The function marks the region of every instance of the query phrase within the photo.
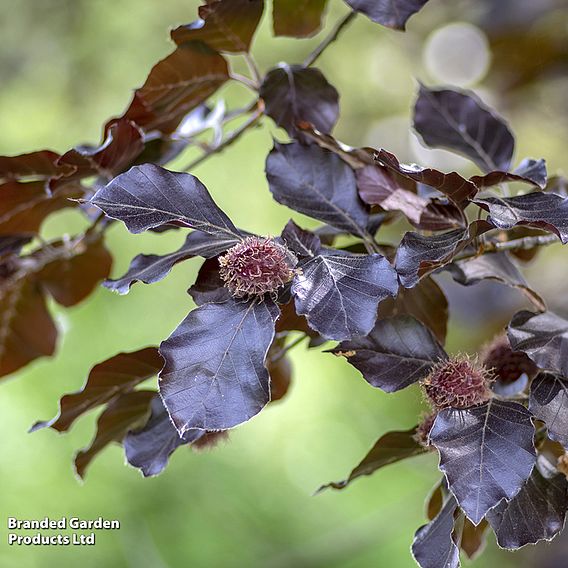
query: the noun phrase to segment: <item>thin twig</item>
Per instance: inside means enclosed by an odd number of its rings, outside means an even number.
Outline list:
[[[220,152],[236,141],[250,128],[256,124],[263,114],[263,110],[261,106],[258,106],[254,112],[242,125],[231,132],[218,144],[210,147],[200,156],[183,168],[183,170],[188,171],[194,168],[211,156]]]
[[[489,241],[483,243],[481,251],[475,251],[469,252],[456,256],[452,261],[460,260],[464,260],[485,254],[499,252],[513,252],[523,250],[529,250],[536,247],[547,246],[559,242],[558,237],[553,233],[548,235],[540,235],[523,237],[518,239],[514,239],[509,241]]]
[[[356,12],[350,11],[348,15],[343,18],[336,26],[332,32],[305,58],[303,65],[306,67],[311,66],[327,48],[332,43],[336,40],[344,28],[347,27],[356,16]]]

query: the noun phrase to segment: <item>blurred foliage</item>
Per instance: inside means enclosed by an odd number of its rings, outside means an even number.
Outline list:
[[[21,567],[88,566],[213,566],[362,568],[373,565],[399,568],[414,566],[409,551],[413,531],[424,522],[422,501],[438,477],[433,455],[403,462],[357,482],[342,494],[330,491],[312,498],[311,493],[324,482],[342,478],[385,430],[413,427],[422,404],[417,387],[391,397],[368,386],[350,366],[326,353],[297,351],[293,357],[295,373],[290,395],[232,433],[229,442],[206,454],[179,449],[163,476],[145,481],[135,470],[125,467],[118,447],[110,448],[93,466],[83,486],[74,479],[70,462],[74,450],[88,443],[95,417],[83,419],[68,436],[60,437],[47,430],[30,436],[25,432],[35,420],[53,416],[59,395],[80,388],[93,364],[120,351],[137,349],[166,337],[188,311],[192,302],[186,291],[197,273],[198,260],[178,265],[165,281],[151,286],[136,285],[125,298],[101,289],[88,301],[70,310],[57,310],[57,323],[65,333],[55,359],[43,360],[1,385],[0,414],[4,436],[0,475],[3,515],[24,518],[72,516],[118,518],[123,526],[119,532],[98,532],[94,549],[71,547],[7,547],[5,520],[1,530],[0,565]],[[434,39],[451,51],[440,34],[449,22],[479,24],[472,36],[479,48],[508,50],[484,55],[471,81],[462,80],[507,116],[518,139],[517,161],[526,155],[547,158],[551,174],[565,167],[568,129],[565,64],[560,53],[535,81],[505,83],[503,61],[520,66],[535,54],[528,49],[525,59],[514,58],[515,41],[498,43],[502,28],[521,39],[535,34],[535,46],[566,31],[565,3],[545,0],[516,1],[542,8],[518,21],[501,21],[510,2],[487,2],[440,0],[430,2],[410,24],[406,35],[378,27],[361,16],[321,58],[319,65],[341,94],[342,118],[335,132],[348,143],[381,146],[398,153],[400,159],[418,162],[430,155],[438,167],[473,169],[465,161],[446,152],[425,150],[409,132],[410,112],[417,79],[433,85],[444,81],[427,61]],[[61,151],[82,142],[98,143],[105,120],[121,112],[153,63],[169,52],[168,29],[196,18],[197,1],[136,2],[132,0],[0,0],[1,33],[0,154],[12,154],[46,147]],[[192,172],[204,180],[218,203],[239,226],[263,234],[277,234],[291,214],[271,200],[263,174],[265,157],[277,132],[266,124]],[[453,310],[448,350],[475,350],[486,337],[500,328],[523,301],[515,292],[487,283],[467,289],[443,280]],[[182,243],[182,234],[133,236],[116,223],[107,238],[117,260],[112,274],[121,275],[137,252],[167,252]],[[319,40],[272,39],[268,9],[253,50],[263,70],[280,60],[298,63]],[[529,271],[537,289],[559,312],[566,312],[563,283],[568,269],[558,264],[558,246],[545,251]],[[83,228],[84,222],[75,211],[54,215],[44,228],[46,238]],[[490,549],[474,566],[520,566],[524,552],[511,557],[496,550],[492,541]],[[221,90],[228,107],[237,107],[249,100],[239,85]],[[342,1],[329,0],[327,29],[347,10]],[[463,60],[447,64],[465,66],[472,53],[462,52]],[[191,158],[191,151],[175,164],[182,168]]]

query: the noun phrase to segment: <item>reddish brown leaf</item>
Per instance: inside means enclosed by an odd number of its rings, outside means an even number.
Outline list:
[[[323,14],[327,0],[273,0],[273,27],[275,36],[286,36],[300,38],[309,37],[315,34],[321,29]]]
[[[0,284],[0,377],[12,373],[39,357],[52,355],[55,349],[57,337],[57,330],[47,309],[43,295],[34,278],[12,278]]]
[[[97,421],[97,430],[94,438],[88,447],[78,452],[75,458],[75,469],[78,476],[83,478],[90,463],[106,446],[113,442],[120,442],[129,431],[144,424],[149,417],[150,409],[150,404],[155,395],[155,391],[133,391],[120,396],[108,405]]]
[[[60,185],[51,194],[44,181],[27,182],[10,181],[0,185],[0,235],[9,235],[27,233],[37,233],[44,219],[51,213],[63,208],[76,205],[70,199],[82,196],[82,188],[74,183]]]
[[[63,257],[47,264],[37,273],[37,278],[53,298],[60,304],[66,307],[72,306],[80,302],[90,294],[98,283],[108,277],[112,264],[112,257],[100,239],[81,246],[81,251],[77,251],[71,256],[67,258]]]
[[[263,12],[264,0],[208,0],[207,4],[199,7],[199,15],[200,19],[189,24],[180,26],[171,32],[172,40],[179,45],[193,41],[201,41],[215,50],[235,53],[248,51],[253,37]]]
[[[69,168],[57,167],[57,161],[60,156],[56,153],[49,150],[43,150],[15,156],[0,156],[0,180],[4,180],[28,178],[40,178],[45,179],[69,171]]]
[[[221,55],[199,42],[191,42],[180,46],[172,53],[153,67],[144,85],[135,92],[133,99],[123,118],[133,121],[146,131],[157,130],[167,133],[172,132],[187,113],[208,98],[229,78],[227,62]],[[109,127],[116,121],[111,121]]]
[[[80,391],[63,396],[60,401],[60,410],[57,416],[50,421],[38,422],[30,429],[35,431],[45,427],[50,427],[60,432],[67,431],[76,419],[100,405],[108,403],[119,395],[129,392],[137,385],[147,379],[157,375],[163,365],[163,361],[156,347],[150,347],[129,353],[120,353],[96,365],[91,369],[87,381]]]
[[[111,178],[128,168],[141,153],[144,148],[143,133],[134,123],[126,119],[120,119],[109,127],[105,140],[100,147],[77,147],[65,153],[59,160],[59,164],[67,165],[76,168],[76,172],[73,176],[85,177],[91,175],[101,175]]]

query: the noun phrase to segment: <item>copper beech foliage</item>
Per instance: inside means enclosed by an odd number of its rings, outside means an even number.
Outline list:
[[[123,444],[127,462],[149,477],[161,473],[178,446],[210,447],[273,401],[284,398],[292,377],[287,351],[305,339],[309,348],[335,341],[327,350],[354,366],[371,387],[390,393],[415,385],[430,386],[434,372],[443,391],[445,376],[457,393],[477,388],[466,370],[484,363],[455,358],[444,349],[449,308],[436,274],[445,271],[466,287],[489,278],[523,294],[532,308],[514,314],[496,352],[508,358],[479,373],[483,397],[464,396],[476,405],[435,407],[407,430],[385,433],[345,480],[322,486],[339,490],[389,464],[429,452],[438,452],[441,478],[428,501],[428,522],[417,530],[411,552],[421,568],[460,566],[460,551],[472,558],[482,548],[486,531],[493,530],[501,547],[512,549],[552,538],[562,529],[568,505],[568,483],[556,460],[568,446],[568,320],[547,310],[545,299],[531,289],[518,264],[534,257],[539,246],[568,242],[568,184],[562,177],[548,179],[544,158],[515,157],[515,136],[507,121],[472,93],[449,87],[419,86],[414,107],[414,129],[428,147],[448,149],[469,159],[480,171],[474,176],[403,162],[387,148],[356,148],[337,140],[331,133],[339,117],[339,93],[313,63],[358,13],[386,27],[401,29],[428,0],[345,0],[350,11],[303,62],[279,63],[263,72],[249,53],[266,4],[261,0],[210,0],[199,9],[199,19],[172,30],[173,52],[154,66],[122,115],[107,121],[100,146],[77,146],[61,155],[48,150],[0,158],[0,374],[5,377],[57,349],[57,329],[47,304],[49,297],[65,308],[84,300],[101,280],[106,288],[124,295],[138,282],[150,284],[165,278],[176,263],[203,258],[196,281],[187,285],[196,306],[160,345],[118,354],[94,366],[81,390],[61,397],[59,415],[32,428],[66,431],[87,412],[100,410],[93,441],[75,457],[76,473],[82,477],[93,458],[111,442]],[[254,236],[246,227],[237,227],[213,200],[204,182],[192,174],[193,165],[220,152],[261,120],[282,128],[266,160],[266,179],[276,202],[321,223],[312,232],[290,220],[277,237]],[[126,273],[109,279],[112,259],[103,242],[106,229],[118,221],[131,232],[179,230],[186,234],[184,245],[166,255],[137,255]],[[273,0],[273,34],[302,38],[317,34],[323,24],[326,0]],[[64,207],[75,207],[91,224],[85,232],[46,243],[40,236],[44,219]],[[243,82],[253,93],[245,109],[228,109],[210,99],[227,80]],[[163,168],[196,140],[203,153],[184,173]],[[538,70],[514,59],[507,90],[533,79]],[[381,227],[399,220],[411,224],[395,241],[386,241]],[[233,73],[235,57],[247,60],[250,77]],[[545,59],[553,66],[561,55],[550,46]],[[533,363],[515,368],[523,352]],[[232,131],[225,126],[236,118],[245,119]],[[507,40],[490,31],[492,44]],[[199,136],[212,129],[210,143]],[[277,260],[261,256],[276,250]],[[245,293],[234,294],[237,281]]]

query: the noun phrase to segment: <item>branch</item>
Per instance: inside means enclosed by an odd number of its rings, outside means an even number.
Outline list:
[[[188,171],[194,168],[211,156],[220,152],[236,141],[249,129],[256,124],[263,114],[263,104],[259,102],[254,112],[242,125],[231,132],[218,144],[208,147],[203,154],[181,169]]]
[[[303,64],[306,67],[311,66],[327,48],[332,43],[336,40],[344,28],[347,27],[356,16],[356,12],[350,11],[336,26],[332,32],[307,56]]]
[[[559,242],[558,237],[553,233],[548,235],[529,236],[507,241],[491,241],[482,243],[480,250],[464,253],[453,258],[452,261],[464,260],[485,254],[489,254],[499,252],[513,252],[523,250],[528,250],[536,247],[545,246]]]

